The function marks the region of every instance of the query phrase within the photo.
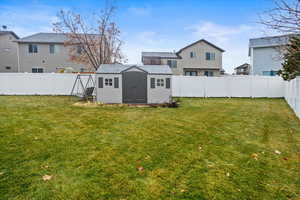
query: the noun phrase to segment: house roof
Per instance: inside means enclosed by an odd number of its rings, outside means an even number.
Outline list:
[[[250,66],[248,63],[245,63],[239,66],[234,68],[236,70],[237,69],[246,68]]]
[[[188,45],[185,47],[179,50],[177,53],[179,53],[188,48],[192,46],[201,42],[203,42],[221,51],[221,52],[225,52],[226,51],[217,46],[211,43],[204,39],[201,39],[197,41],[189,45]]]
[[[178,55],[174,52],[142,52],[142,57],[149,57],[164,58],[178,58]]]
[[[131,68],[136,68],[146,72],[150,74],[167,74],[171,75],[173,73],[168,65],[132,65],[114,64],[101,64],[96,73],[103,74],[118,74],[123,72]]]
[[[16,38],[19,39],[19,36],[17,35],[12,31],[0,31],[0,35],[11,34]]]
[[[280,46],[288,44],[290,37],[295,36],[294,34],[288,34],[286,35],[275,36],[267,37],[253,38],[249,40],[249,48],[262,47],[279,46]]]
[[[63,43],[67,40],[67,36],[65,34],[61,33],[37,33],[17,40],[17,42],[24,43]]]

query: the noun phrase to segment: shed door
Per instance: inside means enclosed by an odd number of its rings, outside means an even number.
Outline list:
[[[135,71],[128,71],[123,73],[122,83],[123,87],[123,103],[147,103],[147,75],[145,72]]]

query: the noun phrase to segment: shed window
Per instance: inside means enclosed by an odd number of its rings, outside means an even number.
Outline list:
[[[98,80],[98,88],[103,88],[103,77],[99,77]]]
[[[151,78],[150,81],[151,79],[151,85],[150,83],[151,87],[151,88],[155,88],[155,78]]]
[[[157,79],[157,86],[159,87],[163,87],[164,85],[164,79]]]
[[[114,79],[114,88],[119,88],[119,79],[120,78],[116,77]]]
[[[171,84],[171,79],[170,78],[166,78],[166,88],[169,89]]]
[[[112,79],[110,78],[106,78],[105,81],[105,86],[112,86]]]

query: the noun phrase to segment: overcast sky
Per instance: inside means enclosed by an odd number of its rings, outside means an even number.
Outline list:
[[[141,63],[141,51],[170,51],[177,50],[193,42],[203,38],[213,43],[226,51],[223,57],[223,66],[226,71],[231,73],[234,67],[249,61],[248,54],[248,46],[249,38],[258,37],[269,35],[258,23],[258,15],[264,11],[273,7],[273,0],[213,0],[209,1],[197,0],[116,0],[117,11],[115,19],[122,32],[122,38],[124,41],[123,51],[128,60],[128,63]],[[50,0],[46,1],[30,0],[0,0],[0,25],[7,25],[9,30],[13,31],[17,34],[22,37],[39,32],[52,32],[52,23],[57,21],[57,12],[62,9],[75,11],[85,16],[88,16],[99,11],[104,4],[104,0],[67,0],[61,1]]]

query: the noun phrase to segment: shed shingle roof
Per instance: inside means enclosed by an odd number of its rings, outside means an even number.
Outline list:
[[[127,69],[135,67],[144,71],[145,71],[150,74],[172,74],[172,72],[169,66],[167,65],[139,65],[141,66],[135,65],[131,65],[113,64],[101,64],[96,73],[111,74],[117,74],[127,70]]]

